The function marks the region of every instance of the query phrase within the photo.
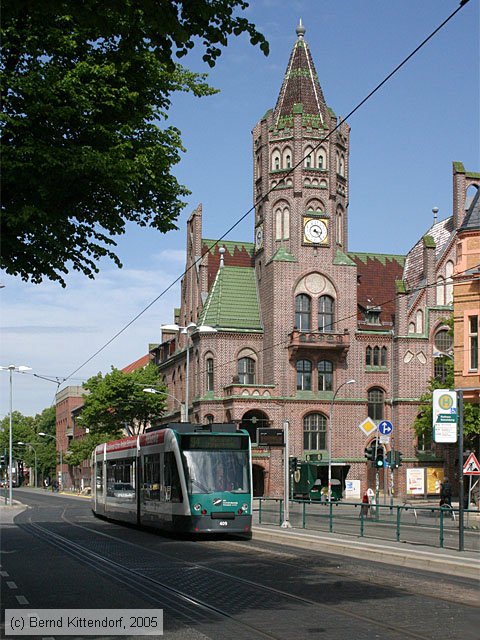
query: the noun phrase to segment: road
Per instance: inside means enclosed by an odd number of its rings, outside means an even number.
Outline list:
[[[93,518],[88,501],[77,498],[26,490],[16,490],[13,497],[30,507],[16,516],[13,523],[2,523],[1,573],[3,608],[88,608],[129,609],[160,608],[164,610],[165,638],[175,640],[220,639],[233,640],[325,638],[335,640],[367,639],[398,640],[407,638],[476,640],[478,636],[478,583],[471,580],[391,566],[365,559],[359,560],[310,550],[292,549],[255,541],[227,540],[179,540]],[[45,637],[56,637],[50,631]]]

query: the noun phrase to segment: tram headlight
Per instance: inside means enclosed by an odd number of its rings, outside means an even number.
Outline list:
[[[202,507],[201,508],[201,504],[198,503],[194,505],[193,508],[196,511],[200,511]]]
[[[248,504],[246,503],[245,502],[242,506],[242,510],[245,512],[246,511],[248,511]]]

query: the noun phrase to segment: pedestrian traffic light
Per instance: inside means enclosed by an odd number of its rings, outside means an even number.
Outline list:
[[[384,450],[383,446],[378,445],[375,460],[375,466],[376,468],[380,468],[384,467]]]
[[[298,458],[296,457],[290,457],[289,460],[289,467],[290,473],[294,473],[297,469],[298,463]]]

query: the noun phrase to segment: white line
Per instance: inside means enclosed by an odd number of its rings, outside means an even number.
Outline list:
[[[11,581],[7,581],[7,586],[11,589],[16,589],[18,588],[15,582]]]
[[[17,595],[16,598],[19,604],[22,605],[28,605],[29,603],[29,602],[25,596],[21,595]]]
[[[9,575],[7,571],[0,571],[0,576],[3,577],[9,577]]]

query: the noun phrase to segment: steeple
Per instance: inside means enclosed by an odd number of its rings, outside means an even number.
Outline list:
[[[294,45],[289,61],[280,92],[274,112],[274,123],[276,127],[284,121],[290,119],[294,111],[294,105],[298,105],[295,109],[303,108],[303,114],[314,118],[321,126],[329,122],[328,112],[322,90],[319,83],[315,67],[307,44],[304,39],[306,30],[301,20],[296,28],[297,39]]]

